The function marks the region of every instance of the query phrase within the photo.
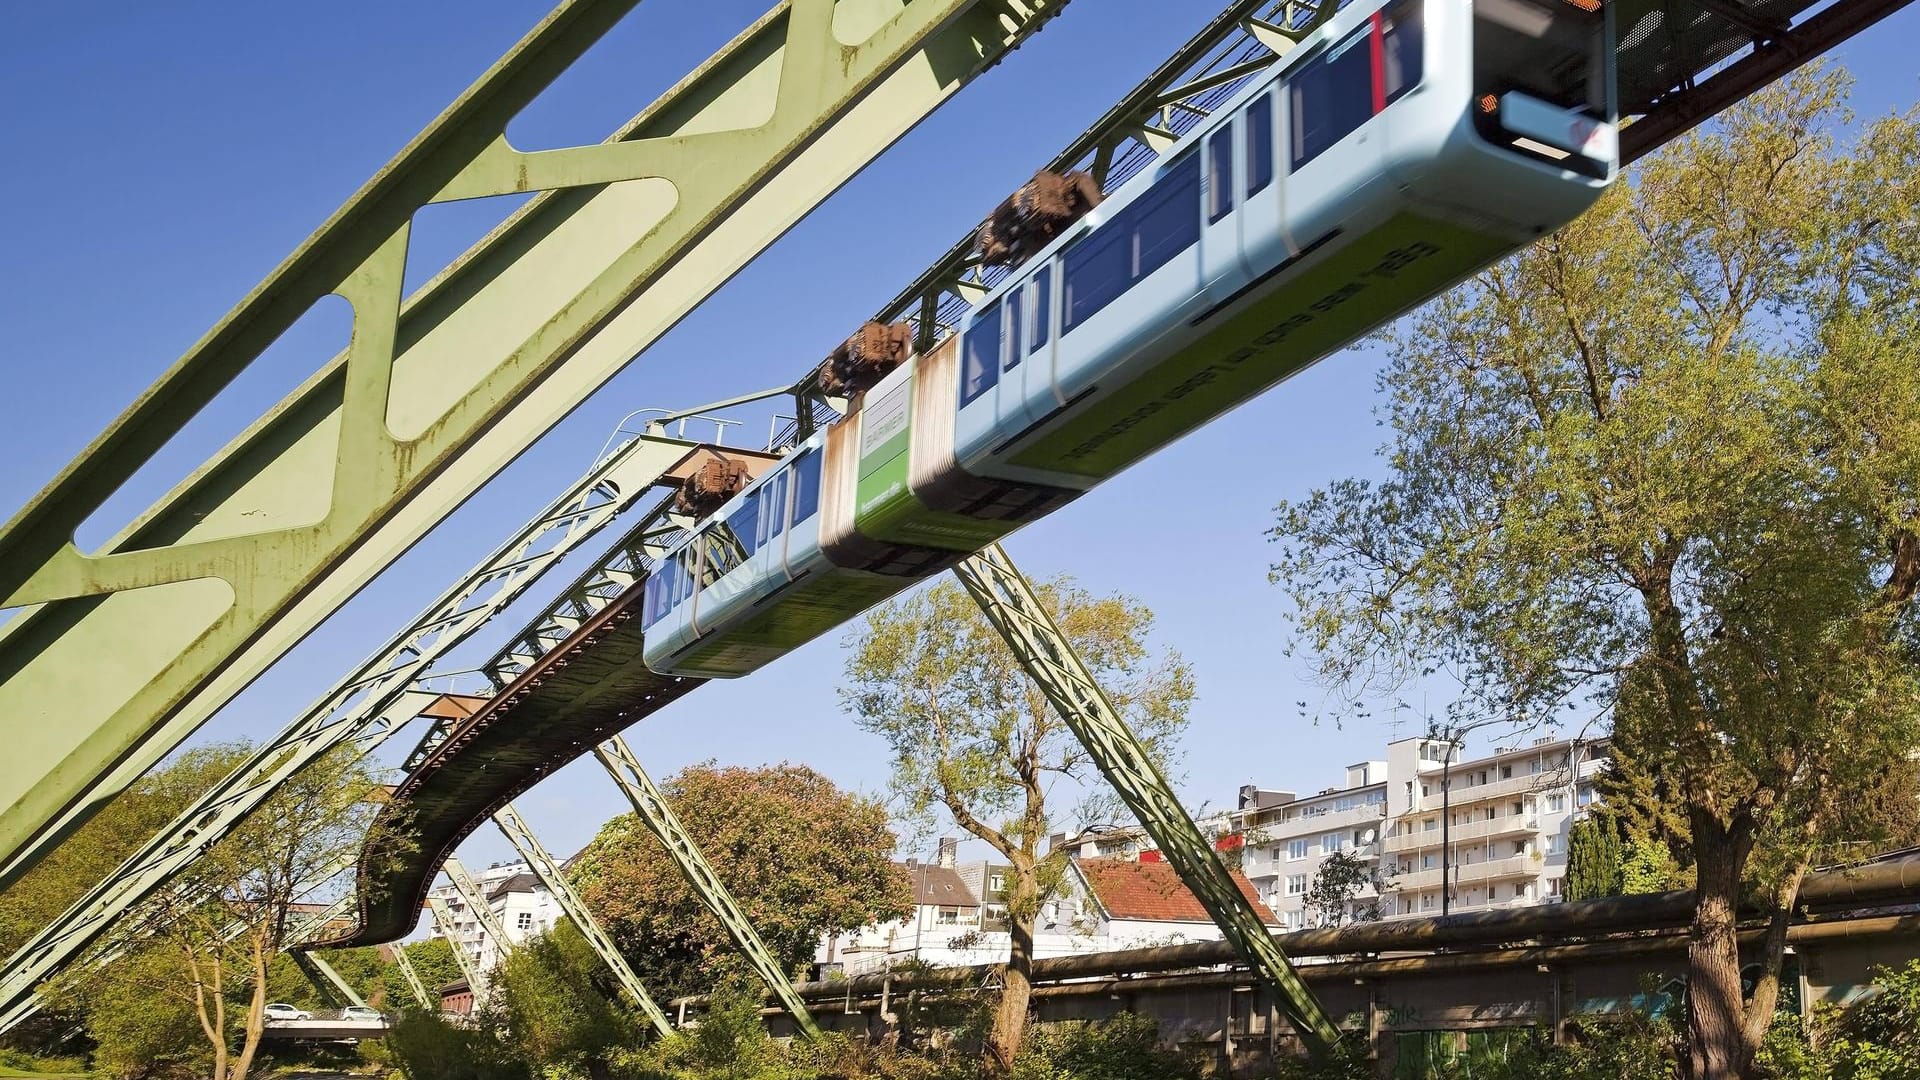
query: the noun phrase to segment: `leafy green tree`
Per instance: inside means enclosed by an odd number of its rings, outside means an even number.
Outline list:
[[[407,956],[421,980],[430,994],[437,993],[441,987],[463,978],[449,942],[445,938],[434,937],[403,946]]]
[[[1618,833],[1610,822],[1590,816],[1575,821],[1569,830],[1566,880],[1564,884],[1565,899],[1573,901],[1620,895],[1623,891],[1623,852]]]
[[[1462,677],[1461,713],[1538,724],[1591,700],[1647,774],[1661,776],[1686,819],[1698,890],[1690,934],[1689,1072],[1698,1080],[1745,1075],[1775,1009],[1788,915],[1807,866],[1842,839],[1863,841],[1855,794],[1879,786],[1920,740],[1920,676],[1912,662],[1920,550],[1920,113],[1880,120],[1840,147],[1847,80],[1817,69],[1776,84],[1646,162],[1581,219],[1442,298],[1389,338],[1390,363],[1383,375],[1391,475],[1379,485],[1348,479],[1279,511],[1276,579],[1290,588],[1302,644],[1316,655],[1322,674],[1360,693],[1439,664]],[[1743,994],[1735,933],[1738,905],[1751,887],[1771,918],[1752,997]]]
[[[1627,844],[1620,865],[1622,895],[1632,895],[1659,892],[1690,887],[1690,881],[1664,842],[1657,839],[1646,838],[1634,840]]]
[[[708,763],[688,767],[662,785],[670,804],[782,966],[790,972],[803,970],[812,960],[821,935],[904,918],[913,903],[907,879],[890,861],[896,842],[883,803],[842,790],[809,767],[785,764],[760,768],[723,767]],[[588,907],[594,911],[650,990],[666,996],[706,992],[739,965],[728,935],[688,885],[660,843],[632,814],[610,820],[582,853],[570,870]]]
[[[1048,790],[1062,779],[1084,784],[1096,780],[1088,755],[966,593],[953,582],[943,582],[872,611],[850,640],[842,702],[862,728],[885,739],[893,755],[892,788],[905,818],[925,831],[936,827],[939,813],[990,845],[1008,865],[1006,895],[1012,952],[988,1048],[989,1065],[999,1072],[1011,1068],[1025,1027],[1030,1000],[1034,925],[1040,905],[1062,878],[1065,855],[1041,852],[1055,820]],[[1164,760],[1185,722],[1194,694],[1192,672],[1176,652],[1148,647],[1153,615],[1142,603],[1124,596],[1096,597],[1066,580],[1055,580],[1037,590],[1072,645],[1135,732]]]
[[[1382,916],[1378,895],[1392,887],[1392,875],[1350,852],[1338,851],[1326,856],[1320,864],[1304,897],[1305,910],[1312,915],[1313,926],[1339,927],[1350,919],[1354,922],[1378,921]],[[1362,902],[1361,893],[1370,887],[1375,890],[1375,896]]]
[[[648,1021],[624,1004],[602,961],[571,922],[562,922],[549,932],[530,939],[510,953],[495,973],[495,992],[516,1050],[542,1073],[583,1074],[594,1080],[610,1080],[610,1061],[620,1050],[641,1044],[649,1035]]]

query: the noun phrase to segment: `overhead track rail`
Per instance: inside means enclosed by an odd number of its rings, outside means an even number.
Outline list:
[[[0,858],[10,879],[168,752],[529,444],[933,108],[1049,20],[1065,0],[784,0],[602,144],[526,153],[507,142],[507,123],[634,6],[636,0],[566,0],[393,159],[0,531],[0,607],[31,608],[0,627],[0,733],[15,751],[0,772]],[[75,530],[307,310],[331,293],[353,305],[351,345],[94,554],[78,550]],[[529,191],[542,194],[410,298],[401,296],[411,219],[423,205]]]

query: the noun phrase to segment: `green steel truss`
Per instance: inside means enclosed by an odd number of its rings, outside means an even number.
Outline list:
[[[323,995],[334,1000],[336,1005],[366,1007],[366,1002],[334,967],[317,954],[309,952],[295,952],[290,954],[295,963]]]
[[[397,943],[391,948],[394,961],[410,991],[422,1008],[437,1011],[439,1003],[430,993],[407,954],[405,944]]]
[[[440,933],[448,942],[456,963],[477,1001],[482,996],[485,986],[485,981],[474,957],[469,954],[459,936],[458,927],[444,898],[435,896],[427,898],[428,908]]]
[[[568,881],[560,865],[547,851],[515,808],[509,803],[493,815],[494,822],[528,864],[595,952],[613,973],[620,986],[647,1017],[660,1035],[671,1034],[672,1027],[667,1017],[641,983],[631,967]]]
[[[1085,748],[1103,774],[1281,1008],[1308,1049],[1319,1057],[1339,1039],[1339,1032],[1282,952],[1218,855],[1184,809],[1146,749],[1108,699],[1005,551],[996,544],[956,565],[955,574]]]
[[[443,864],[444,869],[461,898],[468,906],[485,935],[493,941],[499,959],[504,959],[514,946],[498,916],[493,910],[486,895],[456,857],[448,857]]]
[[[507,122],[635,5],[636,0],[566,0],[401,151],[0,531],[0,606],[32,608],[0,627],[0,734],[14,751],[0,771],[0,858],[25,865],[153,764],[530,443],[930,110],[1053,16],[1063,0],[785,0],[602,144],[526,153],[506,141]],[[75,530],[311,306],[330,294],[352,305],[353,333],[347,348],[95,553],[76,547]],[[429,203],[535,191],[539,196],[411,297],[401,295],[411,217]]]
[[[194,803],[96,887],[10,957],[0,978],[1,1017],[31,998],[33,986],[70,963],[145,898],[156,893],[232,829],[287,778],[323,754],[349,741],[363,754],[378,746],[435,696],[415,688],[431,666],[527,591],[542,575],[628,509],[695,444],[651,435],[630,440],[604,456],[357,668],[337,683],[276,737],[263,744],[250,759]]]
[[[640,820],[659,839],[695,893],[721,923],[746,960],[787,1011],[797,1027],[808,1039],[819,1039],[821,1032],[793,985],[738,904],[672,810],[665,796],[649,777],[623,738],[617,735],[595,748],[596,756],[631,802]]]

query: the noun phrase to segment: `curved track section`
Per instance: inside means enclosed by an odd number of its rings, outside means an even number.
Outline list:
[[[375,820],[376,834],[409,836],[417,846],[399,866],[371,868],[365,851],[359,869],[358,930],[304,947],[316,949],[351,947],[394,941],[413,930],[426,894],[446,857],[496,810],[599,742],[678,698],[705,680],[656,675],[643,665],[639,615],[642,578],[449,731],[447,737],[398,786]]]

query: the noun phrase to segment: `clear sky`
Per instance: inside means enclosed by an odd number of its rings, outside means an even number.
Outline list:
[[[0,370],[5,374],[0,516],[9,516],[404,143],[546,12],[543,0],[337,0],[321,5],[123,3],[3,6],[0,17],[0,293]],[[619,418],[635,408],[679,408],[793,380],[1218,11],[1208,0],[1080,0],[1023,49],[961,93],[563,422],[204,729],[200,738],[263,737],[280,727],[585,468]],[[1271,506],[1340,476],[1377,474],[1373,354],[1346,352],[1167,450],[1008,543],[1029,574],[1073,573],[1092,590],[1130,592],[1158,613],[1158,640],[1195,664],[1201,696],[1183,750],[1181,793],[1192,805],[1229,803],[1242,782],[1312,791],[1341,781],[1341,765],[1379,754],[1393,709],[1336,727],[1302,724],[1297,703],[1322,704],[1302,662],[1283,656],[1282,597],[1266,580]],[[888,776],[884,748],[838,712],[834,690],[843,655],[834,634],[748,679],[705,687],[627,733],[657,777],[708,757],[728,763],[806,762],[849,787],[878,793]],[[510,129],[528,149],[598,140],[761,12],[766,0],[654,0],[642,6]],[[302,324],[116,503],[122,518],[90,524],[82,539],[104,538],[345,341],[338,310]],[[552,850],[567,855],[625,804],[590,760],[570,767],[518,802]],[[1855,108],[1872,116],[1920,99],[1911,43],[1920,39],[1920,9],[1907,9],[1838,53],[1860,78]],[[500,215],[457,206],[423,214],[415,246],[444,261]],[[577,557],[447,666],[465,667],[485,656],[585,563]],[[462,851],[473,865],[507,856],[506,842],[486,827]],[[1423,703],[1414,690],[1402,731],[1416,732]]]

